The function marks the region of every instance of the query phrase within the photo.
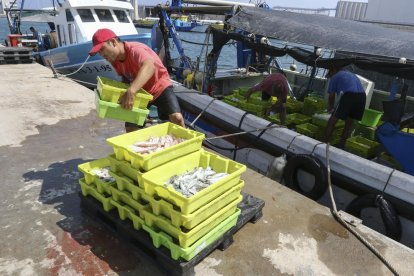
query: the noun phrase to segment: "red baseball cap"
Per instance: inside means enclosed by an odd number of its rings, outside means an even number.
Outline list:
[[[102,47],[104,43],[113,38],[117,37],[117,36],[112,30],[105,28],[103,29],[98,29],[94,34],[92,40],[93,44],[93,48],[90,50],[89,55],[94,56]]]

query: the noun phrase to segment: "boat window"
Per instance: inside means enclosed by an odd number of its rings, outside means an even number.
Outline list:
[[[101,22],[114,22],[114,20],[110,11],[111,10],[103,9],[95,9],[95,11],[98,17]]]
[[[61,25],[57,25],[57,29],[58,35],[59,45],[61,45],[62,47],[64,39],[62,30]]]
[[[69,41],[71,45],[72,44],[77,43],[76,36],[76,32],[75,25],[73,24],[68,24]]]
[[[67,23],[68,22],[73,22],[74,20],[73,16],[70,10],[68,9],[65,10],[66,16]]]
[[[123,10],[114,10],[114,12],[119,22],[126,23],[130,23],[129,19],[128,18],[127,13]]]
[[[93,16],[92,11],[89,9],[77,9],[77,11],[83,22],[95,22],[95,20]]]

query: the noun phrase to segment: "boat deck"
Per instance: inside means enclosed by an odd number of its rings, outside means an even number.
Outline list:
[[[76,274],[93,275],[165,275],[157,265],[137,253],[136,249],[99,224],[81,213],[80,205],[77,164],[93,159],[101,158],[111,153],[111,148],[106,144],[105,139],[123,132],[123,122],[99,119],[95,113],[93,91],[65,79],[55,79],[50,70],[37,64],[0,65],[0,120],[2,128],[0,139],[0,174],[3,178],[1,195],[0,232],[1,237],[0,256],[0,274],[45,275],[72,275]],[[262,218],[254,224],[248,223],[235,234],[233,244],[224,251],[216,250],[194,267],[195,275],[392,275],[382,262],[332,217],[330,210],[249,169],[242,176],[246,184],[243,191],[265,201]],[[356,229],[383,254],[401,275],[411,275],[414,268],[414,251],[360,224]]]

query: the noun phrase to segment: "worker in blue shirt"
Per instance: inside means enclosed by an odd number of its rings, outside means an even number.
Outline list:
[[[361,121],[365,109],[366,95],[360,80],[355,74],[340,68],[331,68],[326,77],[330,79],[328,90],[329,95],[328,104],[328,111],[332,114],[328,122],[325,134],[325,142],[329,141],[336,123],[339,119],[345,121],[345,125],[341,137],[340,141],[336,146],[339,148],[343,148],[347,139],[349,138],[353,129],[353,120]],[[334,108],[335,99],[336,95],[340,97],[338,104]]]

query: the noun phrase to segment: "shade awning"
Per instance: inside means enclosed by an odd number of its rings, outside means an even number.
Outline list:
[[[332,17],[319,15],[303,14],[250,7],[241,7],[239,12],[237,13],[227,21],[231,26],[244,30],[248,32],[290,42],[319,47],[351,53],[358,53],[366,55],[370,55],[399,58],[404,57],[414,61],[414,33],[387,28],[369,23],[364,23]]]

